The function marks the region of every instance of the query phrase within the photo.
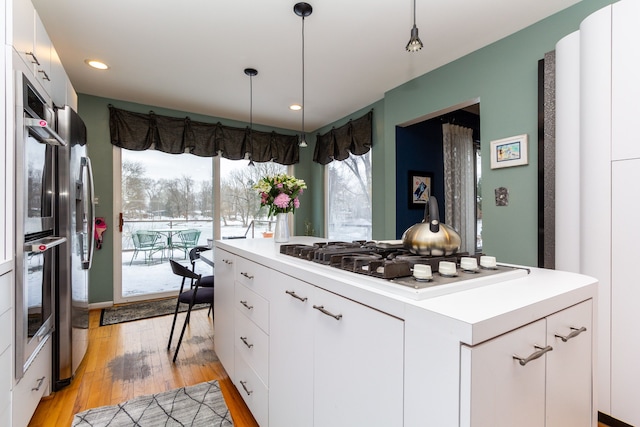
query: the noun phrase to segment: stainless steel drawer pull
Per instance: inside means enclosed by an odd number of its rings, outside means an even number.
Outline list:
[[[248,348],[252,348],[253,346],[253,344],[248,343],[247,338],[248,337],[243,337],[241,336],[240,338],[242,341]]]
[[[324,309],[324,306],[321,306],[313,305],[313,308],[318,310],[324,314],[334,318],[337,320],[341,320],[342,316],[342,314],[334,314]]]
[[[253,279],[254,277],[253,275],[249,275],[249,274],[245,272],[241,272],[240,274],[245,277],[249,279]]]
[[[254,392],[250,390],[249,390],[246,385],[246,382],[241,380],[242,381],[239,381],[247,395],[250,395]]]
[[[513,355],[513,359],[514,359],[518,360],[520,365],[524,366],[531,361],[532,361],[539,358],[545,354],[546,353],[553,350],[552,346],[543,347],[535,346],[534,346],[538,351],[535,352],[526,358],[522,358],[516,355]]]
[[[295,291],[288,291],[287,289],[286,294],[287,294],[303,302],[306,302],[308,298],[306,297],[302,297],[296,294]]]
[[[587,331],[586,327],[577,328],[571,327],[572,332],[566,336],[558,335],[560,334],[555,334],[555,337],[559,338],[564,342],[566,342],[582,333]]]
[[[245,307],[250,310],[254,307],[250,305],[248,305],[247,301],[240,301],[241,304]]]
[[[38,382],[36,387],[31,389],[33,391],[39,391],[45,379],[45,377],[43,376],[37,380]]]
[[[223,261],[225,264],[232,265],[233,263],[232,261],[227,259],[223,259]]]
[[[38,70],[38,72],[43,74],[43,80],[51,81],[49,77],[46,72],[47,71],[42,70]]]
[[[34,63],[39,66],[41,65],[37,58],[33,52],[27,52],[24,54],[32,57],[32,63]]]

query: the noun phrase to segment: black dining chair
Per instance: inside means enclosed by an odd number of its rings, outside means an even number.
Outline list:
[[[206,246],[196,246],[189,251],[189,257],[191,264],[193,273],[196,273],[196,265],[197,261],[200,257],[200,252],[207,250],[210,250],[210,248]],[[201,287],[212,288],[214,287],[214,275],[207,275],[205,276],[201,276],[199,283]],[[193,289],[195,279],[191,279],[191,286]],[[213,307],[211,306],[208,314],[211,312]]]
[[[169,259],[173,273],[182,277],[182,281],[179,293],[168,343],[167,350],[170,350],[172,339],[174,332],[180,304],[188,304],[188,308],[185,319],[176,348],[173,358],[173,362],[175,363],[186,328],[189,323],[191,312],[194,305],[201,304],[209,304],[212,311],[214,292],[213,287],[205,287],[200,285],[201,275],[195,273],[184,266],[171,259]],[[185,283],[187,279],[193,280],[193,286],[185,290]]]

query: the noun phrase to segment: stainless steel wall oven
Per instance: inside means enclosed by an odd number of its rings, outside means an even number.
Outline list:
[[[67,240],[54,235],[56,219],[56,177],[55,146],[66,144],[53,129],[54,110],[38,92],[36,88],[22,72],[17,71],[15,75],[16,109],[16,141],[15,160],[16,178],[15,251],[16,273],[15,312],[16,320],[15,377],[20,379],[39,350],[51,335],[54,325],[54,300],[57,259],[57,246]]]

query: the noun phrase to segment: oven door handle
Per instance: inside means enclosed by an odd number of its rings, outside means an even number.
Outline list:
[[[24,125],[32,129],[42,140],[44,142],[50,145],[57,146],[67,146],[67,144],[54,130],[50,128],[46,120],[37,118],[25,117],[24,120]]]
[[[66,237],[60,237],[52,236],[46,238],[40,239],[26,243],[24,247],[25,252],[30,252],[39,253],[44,252],[67,241]]]

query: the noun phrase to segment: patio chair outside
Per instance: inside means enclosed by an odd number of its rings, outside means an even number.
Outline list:
[[[161,252],[160,262],[162,262],[164,258],[164,252],[165,246],[159,233],[153,231],[137,230],[132,234],[132,238],[134,246],[134,252],[129,265],[131,265],[133,261],[137,256],[139,252],[143,252],[145,259],[145,264],[149,264],[149,262],[153,260],[153,255],[156,253]]]
[[[173,241],[172,249],[178,249],[184,252],[185,260],[191,248],[198,246],[198,242],[201,232],[200,230],[192,229],[188,229],[190,230],[181,231],[177,234],[178,238]]]

